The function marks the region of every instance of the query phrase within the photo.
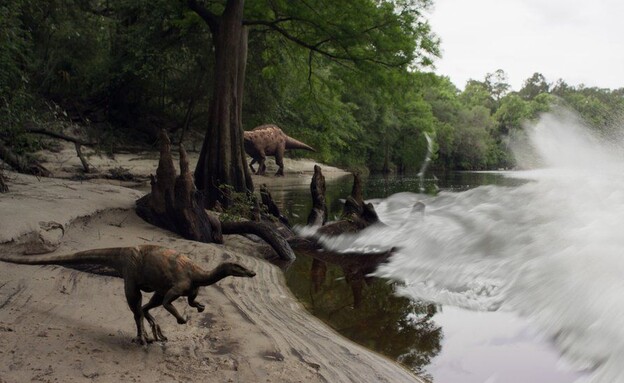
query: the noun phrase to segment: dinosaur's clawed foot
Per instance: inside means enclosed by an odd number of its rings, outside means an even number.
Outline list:
[[[155,340],[150,338],[145,330],[143,330],[143,332],[138,335],[134,338],[132,339],[132,343],[137,343],[137,344],[145,346],[146,345],[155,342],[153,341]],[[151,331],[154,331],[153,327]],[[155,334],[154,332],[155,336],[156,338],[156,332]]]
[[[152,325],[152,330],[154,337],[155,340],[158,341],[166,342],[168,340],[167,337],[164,336],[159,325],[154,325],[153,327]]]
[[[149,343],[150,343],[149,339],[144,335],[140,336],[138,336],[132,339],[132,343],[136,343],[143,346],[148,344]]]
[[[202,312],[205,310],[205,306],[202,304],[196,303],[198,304],[194,307],[196,307],[197,311],[201,313]]]
[[[187,322],[187,320],[181,317],[177,318],[177,323],[180,324],[186,324]]]

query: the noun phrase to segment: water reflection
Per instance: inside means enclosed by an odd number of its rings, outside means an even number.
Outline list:
[[[413,300],[394,294],[397,284],[369,276],[381,262],[385,262],[388,255],[340,255],[327,252],[297,253],[297,259],[286,272],[287,282],[291,290],[312,314],[323,320],[340,333],[350,339],[397,361],[421,376],[433,380],[426,369],[441,351],[443,336],[443,329],[434,322],[434,316],[440,309],[433,303]],[[384,198],[395,193],[405,191],[418,192],[422,185],[427,192],[442,190],[460,191],[485,184],[495,184],[509,186],[521,184],[525,181],[508,179],[494,173],[450,173],[443,177],[426,179],[424,184],[416,177],[389,178],[371,177],[364,181],[364,198]],[[311,207],[311,200],[308,188],[292,188],[274,198],[282,203],[281,210],[289,215],[289,222],[303,224]],[[330,220],[340,215],[343,199],[350,193],[352,177],[328,182],[326,196]]]
[[[431,320],[438,310],[434,304],[414,301],[394,295],[394,285],[378,278],[367,277],[383,259],[383,255],[371,257],[354,255],[338,256],[334,254],[320,253],[319,257],[298,253],[298,259],[287,272],[287,283],[293,292],[310,312],[350,339],[368,348],[372,349],[396,360],[418,374],[423,374],[425,368],[440,351],[441,347],[442,330]]]

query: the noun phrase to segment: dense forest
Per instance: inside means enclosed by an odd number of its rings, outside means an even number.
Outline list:
[[[613,90],[550,81],[538,72],[526,80],[520,90],[512,91],[503,70],[485,74],[483,79],[469,80],[461,90],[446,77],[434,74],[435,61],[442,44],[430,27],[423,12],[433,5],[431,0],[356,0],[345,2],[322,1],[248,0],[244,6],[247,49],[242,56],[242,79],[237,83],[243,98],[240,120],[245,131],[266,123],[277,124],[290,135],[318,149],[315,159],[345,168],[398,173],[417,171],[428,147],[425,132],[433,140],[435,152],[432,165],[439,169],[494,169],[515,167],[508,147],[510,137],[521,133],[524,123],[561,104],[577,111],[593,129],[610,130],[624,108],[624,88]],[[218,39],[210,15],[226,14],[228,1],[113,0],[10,0],[0,5],[0,153],[24,156],[41,147],[40,135],[29,134],[33,127],[70,135],[73,124],[86,125],[89,137],[82,137],[104,151],[133,145],[154,146],[158,131],[164,127],[177,143],[183,139],[187,148],[199,150],[211,118],[210,106],[218,96]]]

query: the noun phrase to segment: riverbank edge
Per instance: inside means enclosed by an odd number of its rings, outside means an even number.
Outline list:
[[[199,323],[193,321],[187,326],[175,326],[166,315],[159,313],[166,326],[170,340],[162,352],[148,352],[160,346],[151,345],[146,354],[135,355],[139,346],[128,344],[132,334],[131,315],[121,296],[121,280],[80,273],[63,268],[3,265],[0,276],[5,283],[1,289],[0,327],[8,336],[2,337],[0,359],[9,368],[0,374],[19,381],[35,378],[41,371],[62,381],[83,381],[86,360],[95,361],[91,381],[106,381],[133,376],[137,382],[166,376],[181,367],[184,373],[209,373],[220,381],[360,381],[415,382],[422,381],[397,364],[343,338],[307,312],[290,292],[279,269],[249,254],[254,245],[241,236],[227,236],[225,246],[189,242],[144,223],[134,214],[133,205],[140,192],[120,186],[58,179],[42,179],[9,173],[11,192],[0,200],[0,228],[3,251],[24,250],[33,245],[59,245],[58,253],[103,247],[130,246],[143,243],[162,244],[188,254],[207,268],[214,267],[220,259],[235,260],[254,267],[258,275],[251,280],[232,279],[222,283],[215,290],[207,290],[202,297],[208,296],[221,316],[208,312]],[[105,342],[93,336],[87,329],[98,325],[111,332]],[[64,366],[63,360],[77,356],[67,344],[75,345],[84,361]],[[32,334],[48,334],[53,328],[57,337],[42,336],[46,341],[43,352],[32,352],[40,349],[41,339],[32,339]],[[261,177],[266,183],[305,178],[301,172],[279,179]],[[191,356],[184,342],[189,340],[195,349]],[[205,335],[207,323],[212,334],[215,330],[222,336]],[[133,356],[119,360],[120,349]],[[94,303],[99,308],[87,316],[86,312]],[[88,344],[94,348],[86,353],[81,345]],[[99,288],[115,293],[103,296]],[[70,294],[66,283],[73,279]],[[80,304],[83,310],[67,309]],[[176,368],[162,368],[175,363]],[[199,314],[188,312],[190,318]],[[334,172],[343,177],[346,172]]]

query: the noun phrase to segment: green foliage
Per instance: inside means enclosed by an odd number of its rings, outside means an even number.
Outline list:
[[[29,91],[28,66],[31,52],[30,35],[23,25],[20,18],[20,7],[21,3],[16,1],[0,5],[0,136],[13,143],[18,152],[33,146],[20,133],[20,126],[32,115],[31,107],[33,100]]]
[[[552,84],[539,72],[532,75],[518,92],[511,92],[504,70],[486,74],[482,80],[469,80],[462,92],[447,78],[423,72],[439,52],[439,42],[422,13],[431,5],[431,0],[354,0],[343,2],[324,0],[314,3],[281,0],[246,2],[245,17],[250,29],[242,122],[247,130],[261,124],[276,123],[288,134],[317,148],[317,153],[291,151],[288,156],[312,155],[315,159],[344,167],[380,171],[417,172],[427,152],[425,133],[434,138],[433,167],[448,169],[493,169],[513,166],[513,160],[507,148],[508,137],[518,133],[524,125],[555,105],[566,105],[578,111],[593,129],[606,133],[620,121],[624,103],[624,91],[571,86],[560,80]],[[38,138],[23,133],[25,123],[87,123],[99,130],[98,137],[112,143],[129,139],[153,143],[155,132],[164,127],[174,134],[187,127],[203,133],[208,119],[210,102],[214,68],[212,36],[205,22],[183,2],[165,0],[104,2],[92,0],[14,0],[0,6],[0,138],[19,153],[39,149]],[[217,15],[223,11],[225,0],[202,2]],[[70,114],[60,117],[57,108]]]
[[[218,187],[223,194],[228,196],[227,200],[231,201],[230,205],[226,209],[219,217],[222,222],[235,222],[243,220],[252,219],[254,210],[256,209],[256,196],[248,193],[236,192],[231,185],[223,184]]]
[[[528,102],[524,101],[520,96],[514,94],[507,97],[502,100],[501,104],[494,114],[493,117],[498,123],[499,132],[506,134],[515,129],[520,129],[523,122],[527,120],[530,116],[531,109]]]
[[[545,78],[541,73],[534,73],[531,77],[524,82],[524,86],[518,93],[519,96],[527,100],[531,100],[541,94],[548,93],[550,87]]]

